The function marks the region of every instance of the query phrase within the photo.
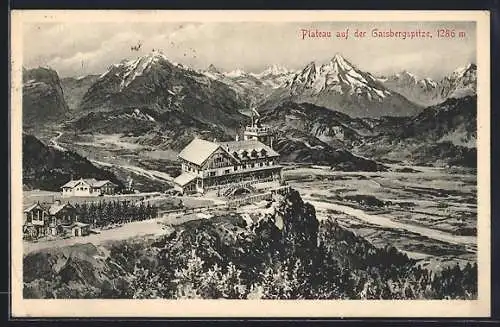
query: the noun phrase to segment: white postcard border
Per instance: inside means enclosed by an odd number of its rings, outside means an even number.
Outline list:
[[[13,317],[301,317],[486,317],[490,315],[490,123],[490,44],[489,25],[490,17],[488,11],[286,11],[124,11],[111,10],[65,11],[13,10],[11,18],[11,108],[10,112],[11,160],[11,297],[11,312]],[[22,228],[22,164],[22,24],[26,22],[39,22],[89,21],[96,22],[119,21],[190,21],[203,22],[216,21],[220,22],[257,21],[328,21],[332,20],[349,22],[374,21],[476,21],[477,40],[478,94],[478,176],[478,299],[473,301],[461,300],[411,300],[360,301],[356,300],[340,301],[312,301],[308,300],[292,301],[260,300],[48,300],[23,299],[22,259],[23,255]]]

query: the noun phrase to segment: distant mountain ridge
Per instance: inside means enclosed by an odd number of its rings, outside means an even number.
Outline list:
[[[239,94],[240,98],[248,103],[251,102],[253,103],[262,101],[275,89],[286,83],[287,80],[293,76],[294,72],[281,65],[273,65],[258,73],[251,73],[238,69],[228,72],[222,72],[212,64],[206,69],[199,72],[210,78],[221,82],[227,85]]]
[[[477,84],[477,65],[470,63],[465,66],[458,68],[450,74],[437,81],[427,78],[420,79],[415,75],[406,71],[386,77],[383,77],[379,79],[387,88],[400,93],[412,101],[421,105],[427,106],[434,105],[444,101],[449,98],[458,98],[466,96],[471,96],[476,94]]]

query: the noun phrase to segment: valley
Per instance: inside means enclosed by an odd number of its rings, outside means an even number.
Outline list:
[[[285,175],[290,185],[298,190],[306,200],[315,206],[319,220],[332,216],[342,225],[369,240],[374,244],[384,247],[390,244],[416,258],[420,258],[420,264],[429,267],[471,262],[476,261],[476,227],[477,221],[476,178],[473,172],[451,173],[444,169],[413,166],[415,173],[387,172],[363,173],[333,172],[326,168],[298,168],[287,171]]]
[[[319,221],[331,217],[337,219],[341,225],[381,247],[391,245],[417,259],[422,266],[434,269],[459,263],[476,262],[476,234],[477,214],[475,169],[460,169],[394,164],[387,164],[387,171],[364,172],[360,171],[337,171],[324,166],[288,163],[285,169],[284,178],[290,186],[299,191],[304,200],[314,205]],[[156,157],[153,147],[139,147],[134,143],[128,143],[126,138],[117,141],[117,136],[94,135],[93,141],[68,143],[64,133],[59,133],[52,141],[53,146],[83,153],[94,165],[113,171],[119,176],[132,176],[137,186],[148,185],[142,191],[162,191],[172,188],[172,179],[180,169],[175,162],[174,152]],[[147,226],[146,231],[162,232],[161,218],[158,224],[142,222],[135,223]],[[123,231],[128,238],[142,235],[140,227],[136,233]],[[240,213],[250,212],[255,209],[250,205],[239,209]],[[106,240],[108,234],[104,233],[98,238]],[[193,204],[200,201],[193,198]]]

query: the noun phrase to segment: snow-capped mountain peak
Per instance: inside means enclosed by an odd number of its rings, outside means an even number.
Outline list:
[[[441,92],[441,95],[446,98],[460,98],[465,96],[472,95],[476,94],[477,82],[477,67],[474,63],[470,63],[453,71],[449,76],[444,78],[442,82],[443,88]]]
[[[390,90],[387,90],[372,76],[368,73],[363,72],[359,70],[345,58],[339,54],[335,54],[330,61],[322,65],[318,69],[315,62],[309,63],[302,71],[297,74],[289,84],[291,89],[291,95],[302,93],[306,90],[313,95],[317,95],[321,93],[349,94],[351,95],[356,94],[360,95],[363,94],[371,100],[380,101],[380,99],[391,94]]]
[[[451,76],[458,77],[465,75],[468,72],[474,70],[474,72],[477,68],[477,66],[476,65],[472,63],[468,63],[467,65],[460,67],[459,67],[455,70],[452,72]]]
[[[285,67],[281,65],[275,64],[273,64],[260,73],[256,74],[253,74],[254,76],[259,77],[263,77],[271,75],[275,76],[282,75],[290,73],[290,70]]]
[[[276,92],[270,98],[266,103],[273,103],[283,98],[290,99],[294,101],[307,102],[337,110],[343,110],[347,114],[359,116],[378,116],[383,110],[385,115],[392,114],[397,115],[413,113],[419,108],[400,95],[393,92],[384,86],[382,82],[369,73],[361,70],[338,52],[331,59],[324,63],[319,64],[313,61],[308,64],[301,70],[297,72]]]
[[[142,56],[130,59],[126,59],[117,64],[112,65],[108,70],[99,77],[99,80],[104,79],[108,74],[113,74],[121,79],[120,89],[122,90],[128,86],[138,77],[143,75],[147,71],[157,64],[166,65],[173,65],[164,54],[159,52],[152,52]]]
[[[424,78],[417,82],[420,86],[427,88],[436,88],[438,86],[437,82],[436,82],[430,78]]]
[[[247,74],[246,72],[239,68],[238,68],[234,70],[229,72],[224,73],[224,75],[231,78],[240,77]]]
[[[353,70],[354,68],[354,66],[349,62],[341,55],[338,53],[336,54],[335,54],[331,61],[332,62],[338,67],[338,69],[346,71]]]
[[[402,78],[406,78],[413,81],[417,82],[417,76],[412,73],[406,70],[404,70],[399,73],[396,74],[396,76]]]

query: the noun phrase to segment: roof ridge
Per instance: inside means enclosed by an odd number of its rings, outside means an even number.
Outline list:
[[[195,137],[179,154],[178,156],[183,159],[187,161],[191,162],[197,165],[201,165],[221,146],[220,144],[199,138]]]

